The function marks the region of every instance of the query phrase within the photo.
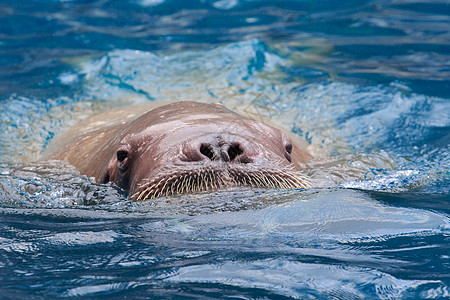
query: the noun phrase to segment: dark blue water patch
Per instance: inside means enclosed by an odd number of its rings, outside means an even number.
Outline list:
[[[222,16],[233,15],[237,13],[244,12],[252,10],[257,11],[264,9],[270,12],[270,9],[282,9],[288,11],[303,11],[301,12],[328,10],[342,9],[355,7],[355,5],[370,2],[368,1],[347,1],[344,3],[339,3],[335,1],[320,1],[320,3],[313,1],[298,1],[294,0],[280,1],[261,0],[255,1],[250,1],[246,0],[242,1],[188,1],[166,0],[157,5],[146,5],[146,1],[137,1],[129,3],[114,3],[116,2],[106,3],[107,6],[125,10],[132,8],[147,12],[165,14],[169,11],[173,10],[175,8],[189,10],[204,10],[208,9],[213,11],[222,13]]]
[[[422,143],[427,144],[434,148],[443,148],[449,145],[450,145],[450,126],[445,126],[447,127],[433,127],[426,133],[426,137],[422,142]]]
[[[23,62],[23,58],[21,56],[14,53],[12,53],[9,51],[3,51],[5,52],[0,52],[0,66],[4,67],[8,67],[8,65],[16,65],[22,62]],[[10,67],[9,72],[14,71],[14,67]]]
[[[49,18],[45,18],[45,16],[31,16],[24,14],[26,15],[2,16],[0,18],[0,34],[4,36],[12,37],[15,39],[25,39],[30,36],[42,35],[42,34],[46,35],[50,32],[61,31],[68,28],[68,26],[60,23],[58,20],[52,20]],[[19,17],[24,19],[20,22],[17,22]]]
[[[410,11],[435,15],[441,15],[446,16],[450,15],[450,6],[448,2],[444,1],[443,0],[441,4],[439,0],[435,3],[431,2],[422,2],[418,1],[415,3],[397,3],[391,6],[393,8]]]
[[[389,193],[376,191],[368,192],[372,198],[376,199],[376,200],[391,206],[400,207],[408,207],[433,210],[442,212],[446,214],[450,214],[450,193],[447,192],[437,193],[413,192],[413,191],[397,193]]]
[[[443,148],[446,146],[450,145],[450,128],[446,127],[448,128],[440,128],[436,130],[437,132],[437,134],[433,137],[436,137],[432,140],[430,139],[429,143],[439,148]]]
[[[345,36],[360,37],[377,36],[381,35],[394,36],[404,36],[405,34],[402,30],[391,28],[382,28],[374,26],[363,24],[356,24],[356,21],[352,19],[340,19],[331,21],[330,20],[319,22],[307,22],[297,25],[298,26],[287,27],[287,29],[293,30],[297,31],[301,29],[302,31],[309,32],[314,32],[322,34],[339,35]]]
[[[388,84],[393,81],[398,80],[404,83],[410,89],[421,93],[434,95],[446,98],[447,96],[446,92],[448,85],[448,81],[444,78],[448,77],[449,61],[447,54],[450,50],[448,46],[444,44],[429,43],[400,45],[396,43],[393,38],[391,45],[387,45],[388,41],[382,41],[380,45],[374,45],[370,47],[359,45],[337,45],[334,52],[329,59],[331,64],[328,71],[335,74],[340,77],[340,80],[346,80],[361,83],[359,84],[371,85],[379,83]]]
[[[336,45],[335,48],[336,52],[331,56],[338,57],[349,57],[357,60],[368,59],[372,57],[376,60],[385,59],[393,59],[393,57],[399,57],[403,55],[410,55],[416,53],[438,53],[447,56],[450,50],[450,45],[446,44],[432,43],[422,43],[406,44],[396,43],[396,40],[393,36],[391,45],[387,43],[371,45],[372,46],[354,44],[348,45]]]
[[[433,95],[444,98],[444,99],[448,99],[448,92],[450,88],[450,83],[446,80],[435,80],[407,79],[403,78],[407,84],[419,93]]]
[[[450,248],[450,237],[446,235],[419,235],[413,238],[406,236],[399,236],[387,239],[382,244],[377,241],[352,241],[351,248],[362,250],[376,254],[377,253],[381,254],[385,260],[400,261],[402,262],[395,266],[384,265],[383,270],[396,277],[406,280],[412,280],[424,278],[431,279],[440,278],[449,283],[450,279],[450,275],[444,275],[444,277],[440,277],[440,270],[436,268],[436,263],[444,263],[444,269],[449,263],[445,254]],[[436,247],[428,247],[428,245],[436,245]]]
[[[73,96],[80,88],[80,81],[74,81],[72,85],[62,84],[56,78],[62,73],[73,70],[71,66],[63,62],[67,57],[74,55],[91,55],[95,51],[82,51],[70,49],[59,50],[44,48],[36,48],[28,46],[24,48],[20,48],[13,50],[8,50],[2,51],[0,45],[0,56],[7,58],[11,57],[14,59],[8,59],[0,70],[0,74],[3,84],[0,85],[0,99],[8,98],[13,94],[18,94],[24,97],[36,98],[38,97],[43,99],[56,97],[56,95]]]
[[[434,96],[443,98],[447,98],[448,94],[449,83],[447,81],[430,79],[411,79],[400,76],[396,76],[388,72],[384,74],[378,73],[374,73],[369,71],[360,73],[358,72],[352,71],[348,73],[339,73],[338,75],[340,81],[365,86],[371,86],[380,84],[389,85],[395,82],[401,82],[401,84],[406,91],[413,91],[421,94]]]
[[[124,37],[132,34],[128,32],[106,32],[104,33],[87,30],[82,30],[75,32],[68,32],[61,35],[37,36],[26,37],[22,39],[14,40],[10,40],[4,44],[9,48],[15,48],[15,51],[22,52],[26,55],[26,50],[31,49],[34,51],[40,51],[48,56],[56,49],[62,53],[76,52],[76,54],[68,57],[77,57],[85,55],[87,53],[96,54],[102,51],[120,48],[127,48],[154,50],[159,49],[151,44],[152,40],[157,44],[158,38],[151,37],[144,41],[140,41],[130,38],[125,40]]]
[[[275,16],[255,14],[246,14],[244,12],[231,18],[223,18],[222,12],[220,11],[215,14],[211,14],[204,18],[198,21],[195,25],[196,28],[215,28],[220,31],[216,33],[218,33],[222,30],[227,30],[231,28],[237,28],[245,26],[251,26],[266,25],[274,23],[278,18]]]
[[[168,34],[160,35],[154,38],[156,40],[151,40],[147,41],[148,46],[149,45],[155,44],[160,50],[161,46],[163,48],[169,43],[177,43],[186,45],[186,49],[196,49],[201,48],[207,45],[216,44],[229,43],[233,40],[229,36],[225,35],[217,35],[217,30],[211,30],[206,32],[189,34]]]

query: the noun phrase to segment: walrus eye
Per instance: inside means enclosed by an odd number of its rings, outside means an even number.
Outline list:
[[[129,155],[128,151],[124,150],[118,150],[117,153],[117,164],[118,170],[122,173],[126,172],[128,168],[129,162],[128,155]]]
[[[285,146],[286,153],[285,154],[286,159],[289,161],[290,164],[292,161],[292,156],[291,158],[292,148],[293,148],[292,143],[291,145],[290,143]]]
[[[291,154],[292,152],[292,148],[293,148],[292,144],[287,144],[285,148],[287,153]]]
[[[121,163],[128,157],[128,152],[124,150],[118,150],[117,153],[117,158],[118,162],[122,162]]]

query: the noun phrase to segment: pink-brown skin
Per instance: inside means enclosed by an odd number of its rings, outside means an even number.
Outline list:
[[[98,182],[105,183],[111,181],[129,192],[130,197],[135,200],[143,200],[161,196],[214,190],[237,186],[246,186],[268,188],[304,188],[309,185],[299,171],[299,164],[304,162],[309,155],[291,142],[285,133],[258,121],[246,118],[229,110],[220,104],[208,104],[193,102],[177,102],[151,110],[133,121],[76,138],[50,158],[67,160],[84,174],[95,177]]]

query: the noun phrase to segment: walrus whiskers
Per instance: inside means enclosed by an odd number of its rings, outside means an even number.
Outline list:
[[[139,201],[149,199],[153,199],[162,196],[169,196],[190,193],[196,193],[217,190],[229,186],[248,186],[254,188],[282,188],[287,189],[304,188],[308,188],[310,185],[306,177],[300,172],[289,166],[280,168],[271,167],[259,168],[255,170],[244,169],[238,165],[220,170],[206,168],[202,168],[198,170],[178,170],[169,174],[165,174],[153,180],[147,180],[137,188],[137,192],[132,195],[131,198]]]
[[[183,183],[184,181],[180,179],[176,181],[174,182],[176,183],[172,184],[172,189],[170,190],[175,190],[175,186],[176,188],[176,192],[177,194],[182,193],[185,191],[185,185],[183,185]],[[178,182],[179,180],[182,184],[177,184]],[[189,177],[188,179],[190,182],[191,178],[191,177]]]
[[[256,171],[248,170],[243,171],[235,170],[232,175],[234,175],[236,180],[239,182],[239,185],[249,185],[256,188],[265,188],[269,187],[274,188],[278,188],[278,187],[290,189],[295,188],[307,188],[311,186],[308,180],[305,175],[301,172],[289,167],[285,167],[280,169],[275,169],[273,168],[264,170],[264,169]]]

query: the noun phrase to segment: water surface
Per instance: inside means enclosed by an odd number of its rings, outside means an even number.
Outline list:
[[[450,103],[448,99],[450,38],[449,2],[443,1],[287,1],[172,1],[166,0],[104,1],[54,1],[3,1],[0,5],[0,252],[1,298],[162,298],[175,297],[212,298],[415,299],[420,298],[443,299],[449,297],[449,227]],[[314,158],[306,171],[316,187],[308,190],[259,190],[239,189],[135,203],[128,200],[127,195],[112,184],[100,185],[63,162],[43,162],[38,159],[54,137],[92,114],[128,105],[175,99],[222,103],[231,108],[258,114],[279,123],[305,141]]]

